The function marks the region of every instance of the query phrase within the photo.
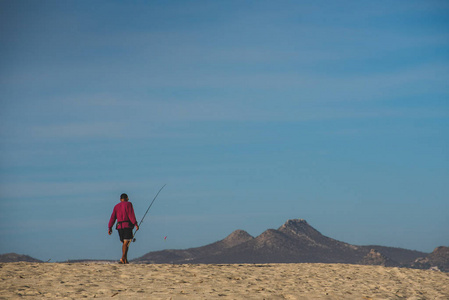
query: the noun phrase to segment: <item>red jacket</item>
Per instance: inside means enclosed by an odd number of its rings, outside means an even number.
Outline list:
[[[114,207],[108,226],[111,230],[116,220],[118,221],[117,229],[128,228],[133,228],[137,223],[132,203],[127,201],[122,201]],[[129,222],[123,222],[124,221],[131,221]]]

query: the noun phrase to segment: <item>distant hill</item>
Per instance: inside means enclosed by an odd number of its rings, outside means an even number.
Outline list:
[[[359,262],[359,264],[368,265],[379,265],[387,267],[397,267],[401,265],[397,262],[386,256],[374,249],[371,249],[369,253]]]
[[[288,263],[299,262],[348,263],[355,263],[362,259],[366,253],[359,251],[358,247],[332,239],[323,235],[311,226],[304,220],[289,220],[277,230],[271,229],[267,230],[257,237],[248,241],[235,246],[212,256],[204,257],[200,257],[194,260],[195,262],[206,263],[214,263],[219,261],[223,263]]]
[[[407,264],[411,262],[420,257],[424,257],[430,254],[414,250],[409,250],[403,251],[406,249],[401,248],[381,246],[371,245],[367,245],[369,246],[359,246],[370,250],[373,249],[392,260],[397,262],[401,265]]]
[[[134,260],[135,263],[173,263],[177,264],[190,263],[312,263],[342,263],[427,268],[437,265],[441,266],[440,270],[445,269],[449,261],[447,247],[439,247],[432,254],[406,249],[382,246],[356,246],[327,237],[322,234],[302,219],[289,220],[278,229],[268,229],[257,237],[253,237],[243,230],[236,230],[223,240],[201,247],[182,250],[165,250],[148,253]],[[428,259],[422,262],[423,258]]]
[[[18,262],[22,261],[29,262],[41,262],[43,261],[34,258],[27,255],[22,255],[14,253],[8,253],[6,254],[1,254],[0,257],[0,262]]]
[[[444,271],[449,272],[449,247],[441,246],[435,249],[428,257],[432,266],[437,266],[440,270]]]
[[[213,256],[221,253],[226,250],[251,240],[255,239],[245,231],[241,230],[236,230],[223,240],[205,246],[183,250],[167,250],[152,252],[132,261],[142,263],[186,263],[197,262],[197,258]]]
[[[441,246],[438,247],[431,253],[427,256],[418,258],[413,262],[409,265],[414,268],[425,269],[437,269],[445,272],[449,272],[449,247]]]

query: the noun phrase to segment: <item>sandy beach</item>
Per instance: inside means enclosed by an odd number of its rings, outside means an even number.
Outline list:
[[[93,263],[22,263],[0,263],[1,285],[0,299],[37,298],[68,298],[72,299],[87,298],[144,299],[404,299],[449,299],[449,273],[400,268],[389,268],[378,266],[368,266],[337,264],[310,264],[216,265],[155,265],[133,264],[126,265]]]

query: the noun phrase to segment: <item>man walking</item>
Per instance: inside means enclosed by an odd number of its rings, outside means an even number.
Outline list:
[[[122,194],[120,197],[120,202],[114,207],[108,226],[108,234],[111,235],[112,233],[112,227],[117,219],[117,224],[116,228],[119,234],[120,240],[123,244],[122,249],[122,257],[119,262],[123,264],[128,264],[127,256],[129,245],[133,238],[133,229],[135,225],[136,231],[139,229],[134,212],[132,203],[127,200],[129,200],[127,194]]]

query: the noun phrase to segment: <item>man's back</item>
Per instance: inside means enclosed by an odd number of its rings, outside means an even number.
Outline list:
[[[117,229],[125,228],[132,228],[135,226],[132,224],[137,224],[132,203],[128,201],[121,201],[121,202],[116,205],[115,205],[109,224],[109,228],[113,228],[112,227],[116,219],[118,223]],[[128,222],[123,222],[125,221],[130,221]]]

